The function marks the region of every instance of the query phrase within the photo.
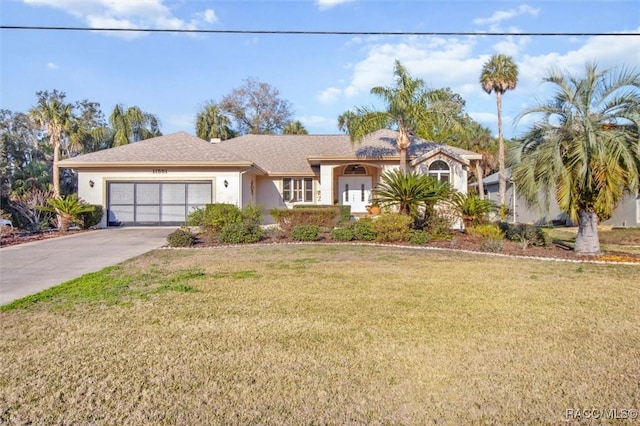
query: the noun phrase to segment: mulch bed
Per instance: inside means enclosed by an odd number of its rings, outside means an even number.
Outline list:
[[[73,229],[66,232],[61,232],[57,230],[50,230],[35,232],[11,231],[4,231],[0,236],[0,248],[22,244],[34,241],[49,239],[91,231],[91,230]]]
[[[598,261],[640,263],[640,254],[609,251],[604,251],[600,256],[585,256],[577,255],[571,248],[559,243],[555,243],[547,247],[529,246],[523,249],[522,243],[504,240],[502,248],[497,254],[524,257],[547,258],[563,260],[580,261]],[[462,232],[456,232],[452,240],[438,240],[427,243],[423,247],[439,248],[451,250],[460,250],[487,253],[483,248],[481,238],[474,236],[470,236]],[[203,233],[199,234],[194,247],[201,248],[220,246],[226,245],[213,238]],[[259,244],[297,243],[297,241],[282,236],[272,237],[267,235]],[[315,243],[337,243],[329,238],[329,234],[322,234],[320,240]],[[406,245],[410,247],[420,247],[406,243],[395,243],[391,245]],[[379,245],[389,245],[381,243]]]

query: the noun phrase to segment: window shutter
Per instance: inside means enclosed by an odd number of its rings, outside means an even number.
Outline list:
[[[291,178],[284,178],[283,181],[283,191],[282,195],[284,201],[289,201],[291,198]]]

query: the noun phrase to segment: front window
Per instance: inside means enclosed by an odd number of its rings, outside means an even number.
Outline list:
[[[313,202],[313,191],[312,178],[283,178],[283,200],[286,202]]]
[[[450,183],[450,167],[446,162],[441,160],[437,160],[432,163],[429,167],[428,175],[442,182]]]

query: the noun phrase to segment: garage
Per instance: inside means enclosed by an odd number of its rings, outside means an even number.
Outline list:
[[[173,181],[119,181],[117,182],[107,182],[107,196],[108,226],[133,225],[137,226],[178,225],[184,224],[188,214],[196,208],[202,208],[212,202],[212,181],[191,181],[187,182]]]

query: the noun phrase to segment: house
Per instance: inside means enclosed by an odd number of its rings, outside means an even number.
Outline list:
[[[361,144],[352,144],[348,135],[246,135],[224,141],[206,141],[183,132],[175,133],[79,156],[61,161],[59,166],[78,170],[78,196],[90,203],[103,205],[107,212],[100,226],[127,225],[181,225],[190,211],[210,203],[231,203],[240,207],[251,204],[264,206],[267,224],[273,220],[267,214],[273,208],[291,208],[294,204],[350,205],[353,214],[367,213],[366,206],[371,203],[372,190],[385,171],[399,167],[399,152],[396,146],[396,131],[380,130],[365,137]],[[471,162],[481,160],[480,154],[412,137],[411,149],[406,158],[411,169],[450,183],[456,190],[466,193],[468,172]]]
[[[510,212],[510,216],[508,220],[514,222],[538,224],[552,224],[571,225],[571,222],[567,215],[559,207],[555,199],[550,200],[550,205],[548,211],[543,208],[529,207],[525,201],[514,190],[513,184],[510,180],[511,173],[511,169],[506,169],[506,178],[507,182],[506,193],[506,203]],[[640,226],[640,193],[635,196],[627,196],[614,211],[612,217],[601,224],[608,225],[619,227],[636,227]],[[499,205],[499,183],[498,172],[483,178],[485,196]]]

